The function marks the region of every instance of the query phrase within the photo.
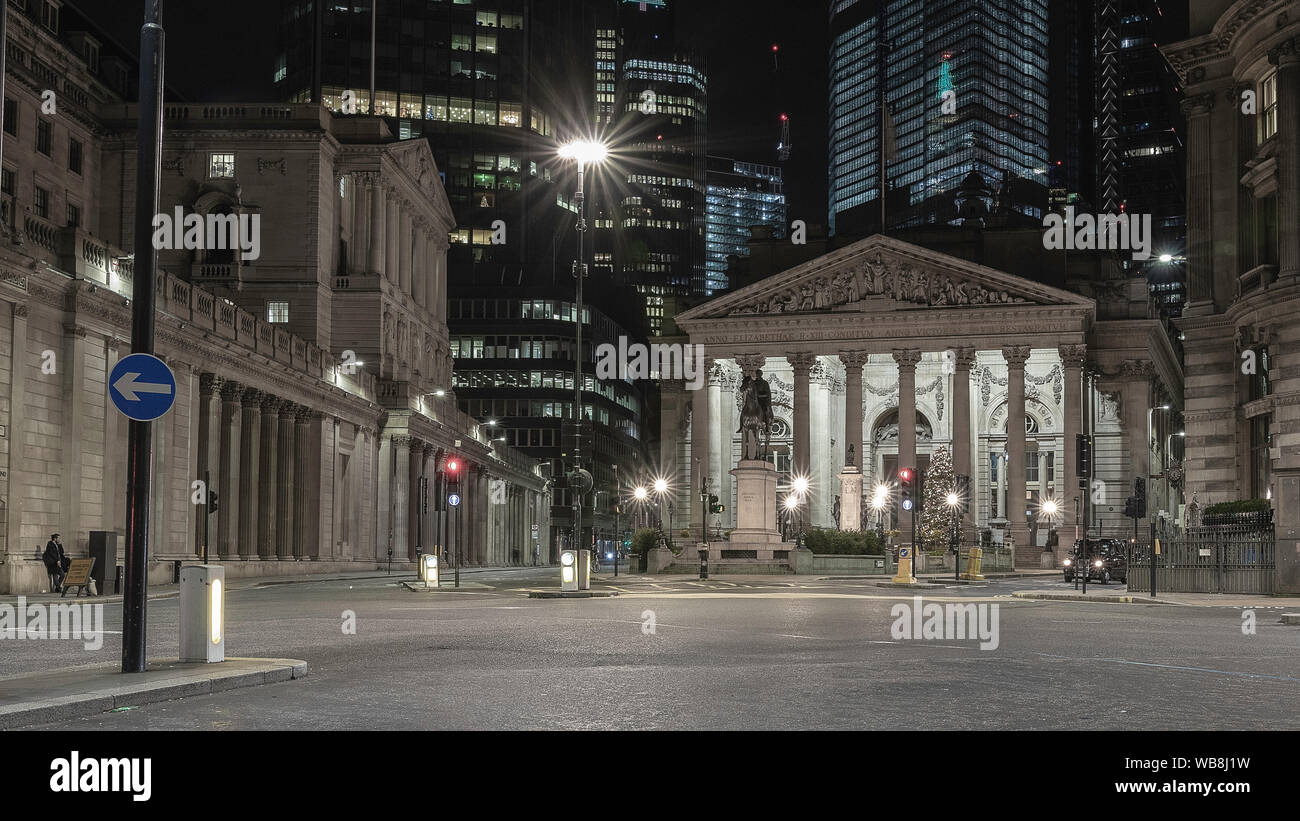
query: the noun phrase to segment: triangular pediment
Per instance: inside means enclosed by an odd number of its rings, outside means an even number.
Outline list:
[[[880,313],[904,310],[1022,306],[1061,306],[1092,307],[1092,301],[1079,295],[889,237],[875,235],[688,310],[677,317],[678,324],[687,325],[693,320],[766,315],[860,312]]]

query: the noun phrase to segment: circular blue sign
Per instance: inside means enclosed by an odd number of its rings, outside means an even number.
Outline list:
[[[460,505],[461,497],[457,494],[450,494],[448,497],[448,504],[454,507]]]
[[[902,503],[903,509],[908,511],[912,510],[913,506],[912,500],[908,499],[904,499]]]
[[[134,353],[120,360],[112,370],[108,380],[110,397],[119,411],[128,418],[137,421],[151,421],[162,416],[170,410],[176,400],[176,383],[174,375],[166,364],[152,354]]]

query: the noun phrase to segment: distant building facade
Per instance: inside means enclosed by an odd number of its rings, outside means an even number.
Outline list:
[[[709,292],[721,292],[730,287],[727,276],[728,256],[748,256],[752,228],[758,226],[768,227],[774,237],[783,238],[786,232],[786,204],[782,171],[780,167],[743,162],[729,158],[710,156],[708,160],[706,198],[707,227],[706,232],[706,266]]]

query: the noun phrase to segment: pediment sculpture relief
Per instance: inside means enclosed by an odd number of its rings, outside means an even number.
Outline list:
[[[1025,299],[1001,290],[991,289],[935,271],[927,270],[907,261],[887,261],[885,255],[878,251],[866,260],[836,273],[816,276],[759,298],[732,310],[729,315],[788,313],[821,310],[857,302],[866,296],[884,295],[897,301],[930,306],[1002,304],[1026,303]]]

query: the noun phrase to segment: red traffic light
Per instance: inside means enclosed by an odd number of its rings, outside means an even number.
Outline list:
[[[460,463],[458,459],[452,458],[446,463],[446,471],[450,474],[457,474],[460,469]]]
[[[780,119],[783,123],[784,122],[788,121],[788,115],[784,113],[783,113],[781,114],[780,115]]]
[[[900,468],[898,472],[898,476],[901,483],[905,484],[910,484],[914,476],[914,471],[910,468]]]
[[[779,52],[779,45],[777,44],[773,44],[771,48],[771,52],[775,53]]]

